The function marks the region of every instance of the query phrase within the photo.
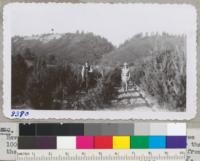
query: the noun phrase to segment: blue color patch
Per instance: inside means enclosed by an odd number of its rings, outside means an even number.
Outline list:
[[[152,149],[150,148],[155,149],[165,149],[166,147],[166,137],[164,136],[149,136],[149,148]]]

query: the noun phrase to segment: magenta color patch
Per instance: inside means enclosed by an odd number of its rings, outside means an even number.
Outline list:
[[[79,149],[94,149],[94,137],[92,136],[77,136],[76,139],[76,148]]]

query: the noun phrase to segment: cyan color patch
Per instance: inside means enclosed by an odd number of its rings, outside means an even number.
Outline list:
[[[165,149],[166,147],[166,137],[164,136],[149,136],[149,148],[152,149]]]

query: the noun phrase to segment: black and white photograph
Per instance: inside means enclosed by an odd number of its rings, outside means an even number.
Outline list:
[[[87,3],[83,4],[75,3],[15,3],[7,5],[4,9],[4,111],[5,115],[10,116],[9,112],[22,110],[29,111],[31,118],[49,118],[69,118],[118,119],[145,118],[162,119],[168,118],[175,119],[180,119],[188,113],[193,113],[188,118],[192,117],[196,108],[196,11],[194,7],[190,5],[148,4],[129,4]]]

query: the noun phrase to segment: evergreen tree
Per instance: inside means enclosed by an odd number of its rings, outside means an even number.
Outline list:
[[[19,104],[24,103],[25,95],[25,91],[26,83],[27,79],[28,71],[27,65],[24,58],[19,54],[12,56],[12,104]]]
[[[45,61],[43,58],[39,57],[35,62],[32,73],[28,80],[26,93],[31,104],[34,108],[45,109],[45,108],[49,109],[51,105],[53,100],[52,96],[52,92],[54,88],[50,80],[50,76],[51,77],[49,72]]]

